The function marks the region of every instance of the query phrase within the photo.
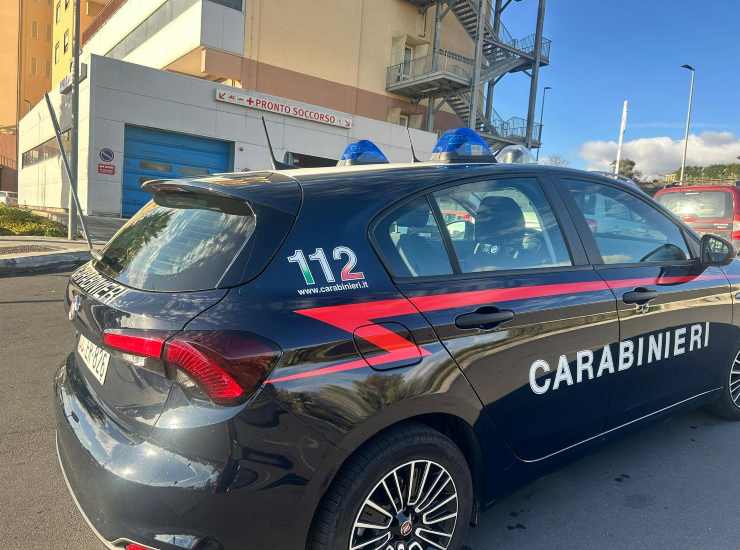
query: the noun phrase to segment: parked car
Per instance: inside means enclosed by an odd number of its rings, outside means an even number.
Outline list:
[[[725,239],[696,235],[646,195],[612,179],[581,171],[547,166],[498,164],[456,144],[435,162],[224,174],[199,179],[146,182],[153,199],[106,245],[101,256],[72,274],[64,301],[78,341],[56,376],[57,449],[62,471],[77,505],[106,547],[127,550],[339,549],[362,550],[459,550],[480,511],[516,487],[605,440],[679,410],[706,405],[722,417],[740,421],[740,324],[733,296],[740,291],[740,264]]]
[[[7,191],[0,191],[0,203],[9,206],[15,206],[19,203],[17,199],[18,195],[17,192]]]
[[[708,233],[718,235],[732,242],[736,250],[740,253],[740,187],[725,185],[693,185],[689,186],[673,186],[658,191],[655,196],[657,202],[671,211],[700,235]]]

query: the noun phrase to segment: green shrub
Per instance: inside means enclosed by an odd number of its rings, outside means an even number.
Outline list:
[[[35,236],[64,237],[66,233],[65,227],[56,222],[34,214],[27,210],[0,205],[0,235]]]

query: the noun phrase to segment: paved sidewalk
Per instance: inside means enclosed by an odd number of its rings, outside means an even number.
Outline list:
[[[0,236],[0,276],[29,274],[34,272],[67,269],[73,268],[89,260],[90,255],[86,241],[80,240],[71,242],[62,238],[46,237]],[[94,241],[93,245],[97,250],[105,244],[101,241]]]

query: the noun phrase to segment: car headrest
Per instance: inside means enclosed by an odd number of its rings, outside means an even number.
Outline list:
[[[424,208],[420,208],[415,205],[410,207],[397,218],[398,225],[406,227],[423,227],[427,226],[429,218],[429,211]]]
[[[477,213],[475,227],[476,242],[494,242],[519,235],[525,228],[525,220],[523,212],[519,205],[510,197],[490,196],[483,199],[480,204]]]

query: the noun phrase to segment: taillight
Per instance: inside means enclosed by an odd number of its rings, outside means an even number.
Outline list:
[[[163,360],[172,369],[177,369],[188,376],[215,404],[232,405],[244,400],[261,386],[280,357],[281,351],[275,343],[251,333],[232,331],[198,331],[182,332],[175,335],[166,332],[118,329],[105,331],[103,341],[106,346],[124,353]]]
[[[121,352],[144,357],[157,358],[161,357],[165,341],[173,333],[169,332],[117,329],[113,329],[104,331],[103,342],[106,346]]]

